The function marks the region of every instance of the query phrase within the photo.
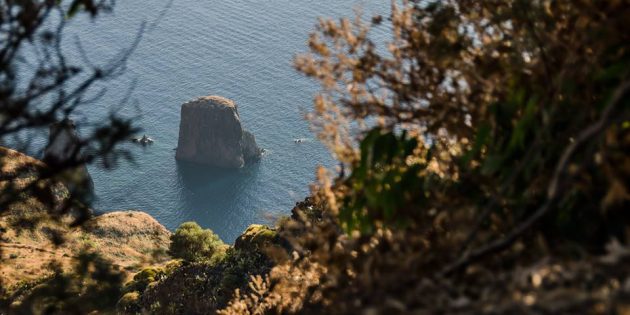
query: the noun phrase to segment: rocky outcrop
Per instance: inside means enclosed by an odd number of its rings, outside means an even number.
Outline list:
[[[261,153],[262,155],[262,150],[257,145],[255,138],[253,134],[245,130],[243,130],[242,146],[244,161],[254,161],[260,159]]]
[[[73,121],[69,119],[65,119],[57,123],[51,125],[49,129],[49,140],[44,152],[43,161],[50,167],[65,170],[58,176],[62,182],[74,196],[86,203],[92,202],[94,195],[94,183],[84,163],[77,166],[67,167],[83,159],[83,152],[80,144],[80,140],[77,134],[75,125]]]
[[[246,131],[242,127],[236,104],[232,100],[218,96],[206,96],[184,103],[181,108],[181,116],[178,145],[175,159],[207,165],[226,168],[242,168],[246,163],[260,159],[261,151],[257,146],[254,135]]]

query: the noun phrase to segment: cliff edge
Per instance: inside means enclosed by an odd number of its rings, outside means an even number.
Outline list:
[[[117,211],[93,217],[79,226],[72,227],[73,218],[69,215],[61,217],[55,216],[51,208],[43,203],[34,196],[28,196],[13,204],[10,209],[0,209],[0,281],[3,287],[10,290],[14,285],[46,277],[53,272],[48,266],[53,260],[60,263],[63,270],[69,270],[73,262],[73,258],[83,251],[96,252],[122,270],[132,273],[138,271],[144,266],[158,264],[170,258],[166,254],[170,241],[170,232],[150,215],[139,211]],[[9,185],[21,186],[31,181],[32,169],[47,167],[40,161],[13,150],[0,147],[0,191]],[[67,189],[59,183],[47,182],[61,198],[67,194],[62,191]],[[55,243],[55,235],[62,235],[66,242],[59,244]]]

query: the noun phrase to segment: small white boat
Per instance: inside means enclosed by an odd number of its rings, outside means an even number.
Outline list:
[[[133,138],[132,141],[136,143],[139,143],[144,145],[153,143],[154,141],[153,139],[148,137],[145,135],[144,134],[142,138]]]

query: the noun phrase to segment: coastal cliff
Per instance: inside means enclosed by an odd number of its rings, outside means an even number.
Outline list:
[[[151,216],[141,211],[116,211],[93,217],[77,226],[73,226],[74,219],[72,215],[55,216],[55,208],[66,198],[69,190],[61,183],[48,179],[43,182],[57,197],[54,205],[43,204],[36,195],[27,195],[25,199],[0,212],[0,304],[0,314],[4,310],[19,312],[47,304],[32,298],[39,293],[54,289],[54,280],[59,274],[74,275],[78,261],[86,255],[97,255],[105,260],[112,270],[123,273],[125,286],[119,288],[122,292],[117,308],[118,314],[135,314],[141,312],[168,313],[168,310],[203,313],[208,310],[217,310],[226,306],[235,289],[247,291],[247,282],[253,275],[267,274],[275,262],[268,256],[269,250],[286,254],[276,230],[260,225],[252,225],[238,238],[234,246],[223,245],[221,259],[195,263],[183,261],[172,254],[172,233]],[[37,171],[48,166],[41,161],[10,149],[0,147],[0,188],[13,185],[19,188],[35,180]],[[57,244],[54,235],[63,236],[64,242]],[[212,285],[214,290],[206,290],[206,285]]]
[[[118,211],[92,217],[78,226],[73,226],[74,218],[71,214],[59,215],[55,209],[68,194],[68,189],[61,183],[47,179],[42,182],[56,195],[55,204],[51,205],[43,202],[39,196],[24,194],[8,208],[0,210],[0,289],[0,303],[5,297],[19,302],[19,298],[12,299],[6,296],[19,292],[32,283],[40,283],[54,274],[56,270],[49,267],[54,261],[63,272],[71,270],[76,258],[85,253],[93,253],[112,263],[114,267],[123,271],[130,275],[140,270],[143,266],[159,264],[171,258],[166,254],[170,241],[171,232],[148,214],[138,211]],[[47,167],[43,162],[13,150],[0,147],[0,191],[7,187],[21,188],[32,182],[37,171]],[[63,237],[64,241],[60,242],[57,236]]]
[[[183,104],[181,108],[181,116],[178,145],[175,159],[201,164],[225,168],[242,168],[247,162],[257,160],[261,154],[252,133],[245,131],[242,127],[236,103],[229,99],[218,96],[208,96],[198,98]]]

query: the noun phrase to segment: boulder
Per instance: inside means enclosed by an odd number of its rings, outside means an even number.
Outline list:
[[[175,159],[201,164],[225,168],[242,168],[246,163],[260,159],[261,151],[257,146],[254,135],[246,131],[242,127],[236,103],[229,99],[218,96],[207,96],[195,99],[182,105],[178,145]]]

